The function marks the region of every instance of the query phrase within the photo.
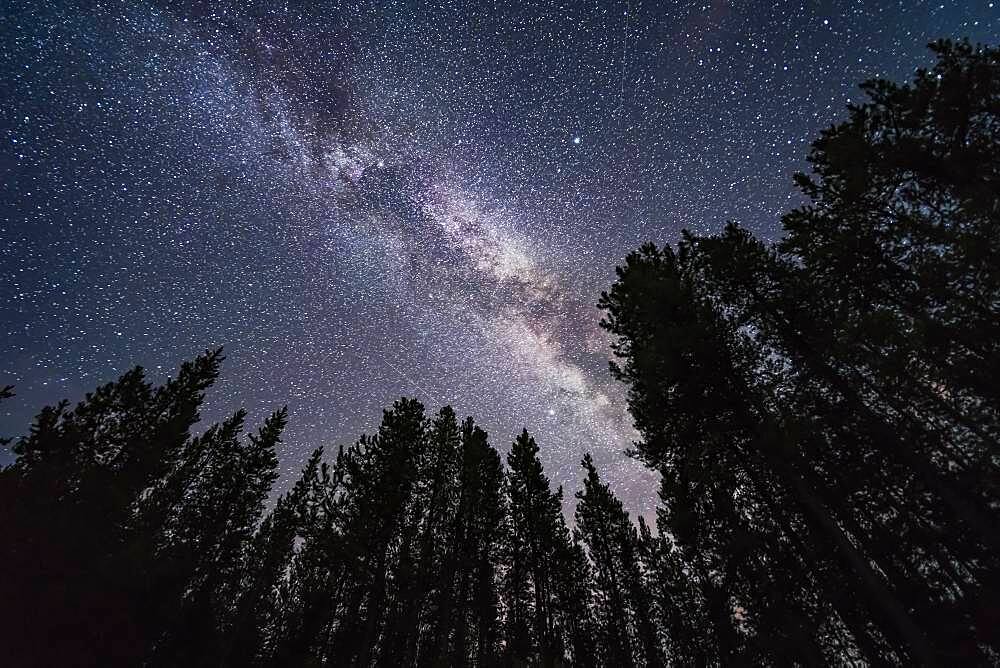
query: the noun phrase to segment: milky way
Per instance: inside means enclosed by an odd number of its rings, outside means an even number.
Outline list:
[[[22,434],[38,406],[73,397],[139,363],[161,380],[185,357],[224,344],[228,357],[222,382],[210,398],[210,419],[246,404],[255,418],[286,402],[293,415],[282,460],[286,484],[312,447],[349,442],[376,425],[382,408],[401,395],[418,396],[432,411],[447,403],[482,422],[502,450],[525,425],[535,434],[553,482],[577,489],[581,454],[589,451],[632,511],[650,511],[654,479],[621,453],[634,438],[623,393],[607,373],[608,347],[595,304],[624,254],[644,241],[673,242],[683,227],[705,233],[735,219],[765,237],[775,236],[780,215],[797,203],[790,179],[816,132],[841,117],[860,80],[876,76],[904,78],[931,58],[922,45],[942,35],[996,41],[1000,11],[990,2],[709,2],[323,2],[163,2],[140,9],[129,3],[8,3],[2,18],[3,199],[0,220],[0,384],[14,383],[18,396],[0,409],[0,435]]]

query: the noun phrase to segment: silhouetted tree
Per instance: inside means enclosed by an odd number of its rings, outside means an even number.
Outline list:
[[[266,515],[247,550],[246,568],[239,581],[240,588],[222,646],[223,656],[221,664],[229,667],[263,664],[269,652],[269,641],[276,632],[281,602],[279,593],[291,561],[301,518],[301,507],[308,492],[308,482],[316,477],[322,453],[320,449],[315,451],[308,461],[303,475],[290,492],[280,497],[273,510]]]
[[[576,524],[583,541],[587,546],[594,573],[595,609],[598,618],[599,640],[603,660],[606,665],[630,666],[634,665],[657,666],[663,663],[658,632],[654,624],[649,595],[639,559],[639,536],[621,503],[606,484],[601,481],[591,456],[587,453],[581,462],[587,473],[583,490],[577,493]]]
[[[748,498],[765,493],[786,495],[814,540],[823,544],[856,586],[856,592],[893,635],[901,638],[921,661],[933,656],[925,638],[900,600],[850,538],[802,463],[796,431],[788,428],[774,407],[776,398],[769,381],[769,363],[752,340],[727,321],[686,272],[689,256],[683,245],[681,255],[647,246],[629,257],[611,293],[601,299],[609,315],[604,324],[619,337],[614,350],[626,364],[613,367],[616,376],[630,383],[629,404],[644,440],[638,446],[638,455],[664,475],[662,497],[672,511],[667,519],[680,537],[690,533],[693,541],[717,524],[719,535],[708,537],[718,545],[724,584],[748,557],[753,534],[735,522],[747,523],[751,516],[739,506],[741,488],[751,488]],[[706,599],[717,608],[712,614],[725,647],[727,634],[722,632],[734,606],[748,605],[727,596],[706,576]],[[756,479],[770,483],[758,487]]]
[[[12,446],[17,458],[2,474],[4,548],[1,566],[18,576],[4,579],[4,601],[21,601],[22,610],[6,607],[3,645],[13,664],[132,665],[143,658],[169,625],[169,615],[185,606],[199,576],[212,588],[227,581],[241,557],[242,538],[253,531],[262,501],[273,480],[274,448],[285,414],[277,414],[247,446],[234,442],[243,414],[197,438],[189,437],[207,388],[215,381],[223,355],[217,349],[183,365],[176,377],[157,389],[150,386],[141,367],[128,372],[116,382],[100,387],[72,410],[66,402],[42,410],[28,435]],[[203,472],[190,455],[224,441],[242,457],[239,469],[226,471],[227,476],[248,476],[225,489],[225,507],[218,510],[230,523],[213,528],[195,526],[180,510],[185,504],[189,513],[207,500],[192,492]],[[213,562],[194,569],[176,552],[164,556],[198,530],[219,549]]]
[[[997,363],[997,179],[998,51],[939,41],[935,69],[919,72],[912,87],[877,80],[863,85],[870,102],[851,109],[849,122],[830,129],[815,143],[810,157],[816,177],[797,177],[811,203],[785,216],[786,238],[770,249],[733,224],[714,238],[685,235],[676,253],[647,246],[629,257],[612,291],[602,297],[607,329],[617,336],[615,374],[630,385],[629,405],[643,438],[637,455],[663,474],[661,532],[658,566],[664,587],[690,593],[685,577],[699,581],[703,599],[690,604],[715,621],[717,649],[738,643],[741,656],[796,654],[809,663],[824,655],[858,652],[872,662],[960,660],[981,662],[996,649],[996,599],[988,593],[997,581],[996,395],[983,381]],[[671,602],[658,597],[661,614],[671,615]],[[739,610],[735,625],[724,619]]]
[[[498,566],[506,505],[504,472],[499,455],[487,442],[487,433],[474,425],[471,418],[462,423],[458,478],[459,486],[456,511],[451,519],[449,534],[437,579],[439,583],[436,596],[431,603],[434,621],[431,634],[424,646],[421,663],[434,663],[447,655],[452,666],[471,663],[487,664],[496,663],[499,648],[499,621]]]
[[[323,449],[317,449],[309,459],[289,498],[294,530],[291,540],[293,549],[285,577],[279,580],[273,595],[276,603],[261,656],[261,664],[269,666],[304,665],[317,662],[328,648],[326,642],[347,585],[345,578],[347,560],[342,539],[342,500],[340,495],[346,463],[351,451],[340,448],[333,467],[322,461]]]
[[[287,411],[283,409],[270,416],[258,433],[244,440],[239,437],[244,418],[242,410],[198,442],[200,447],[191,449],[199,461],[185,466],[196,474],[191,476],[175,514],[167,521],[157,562],[171,564],[175,582],[183,586],[180,605],[173,611],[177,619],[168,620],[167,634],[157,640],[154,662],[168,665],[187,664],[217,665],[224,659],[220,654],[225,644],[223,634],[227,633],[238,604],[244,580],[255,566],[250,548],[264,510],[264,502],[277,476],[275,450],[287,420]]]
[[[562,489],[553,492],[538,457],[538,447],[526,430],[516,439],[508,456],[511,527],[505,594],[507,600],[506,653],[508,662],[538,663],[549,666],[564,662],[575,653],[583,652],[583,644],[573,647],[574,623],[586,624],[586,618],[575,617],[588,606],[587,590],[572,581],[574,572],[584,575],[590,570],[573,571],[581,567],[580,551],[573,543],[562,513]],[[576,642],[583,643],[577,633]]]

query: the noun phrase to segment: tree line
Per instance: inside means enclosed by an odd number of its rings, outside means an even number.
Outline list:
[[[553,490],[538,458],[539,447],[525,430],[507,453],[506,465],[471,417],[460,422],[450,406],[429,417],[418,400],[402,399],[386,411],[376,433],[325,457],[322,448],[312,454],[295,484],[265,513],[287,411],[277,411],[246,437],[243,411],[193,437],[205,391],[218,377],[222,351],[212,351],[182,366],[176,377],[154,389],[138,368],[92,393],[72,409],[65,403],[42,410],[29,434],[14,445],[17,461],[2,472],[3,552],[4,649],[12,665],[204,665],[208,666],[383,665],[611,664],[661,661],[640,559],[640,535],[587,456],[585,489],[578,494],[577,527],[571,532],[562,514],[562,489]]]
[[[716,235],[684,235],[676,247],[645,246],[628,256],[600,303],[613,344],[612,374],[628,385],[628,406],[641,437],[630,452],[662,478],[655,528],[630,517],[587,455],[572,523],[562,515],[564,492],[549,485],[533,438],[525,430],[502,458],[479,426],[446,407],[430,416],[416,399],[401,399],[385,412],[376,433],[330,452],[315,450],[290,490],[269,504],[287,412],[280,409],[247,435],[243,411],[195,434],[205,393],[219,375],[222,351],[205,352],[156,388],[138,367],[71,407],[65,402],[41,410],[28,434],[12,444],[16,461],[0,471],[0,648],[6,665],[295,666],[350,665],[658,666],[665,665],[980,665],[1000,662],[1000,149],[1000,50],[944,41],[931,45],[938,62],[905,86],[880,79],[862,84],[868,99],[812,143],[811,174],[795,178],[808,203],[783,216],[783,237],[768,244],[733,223]]]

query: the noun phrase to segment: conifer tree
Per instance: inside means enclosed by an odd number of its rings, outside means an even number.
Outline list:
[[[577,492],[576,524],[583,541],[587,546],[593,568],[600,642],[605,663],[609,665],[635,665],[656,666],[662,664],[662,654],[639,558],[639,537],[620,501],[600,478],[591,457],[588,453],[581,462],[586,472],[583,491]]]
[[[604,325],[619,336],[614,351],[626,364],[612,367],[617,376],[631,383],[629,402],[644,441],[637,448],[642,459],[664,473],[663,499],[673,506],[672,523],[679,534],[703,535],[717,526],[719,535],[711,538],[718,546],[723,585],[744,580],[731,577],[748,562],[751,533],[725,517],[738,517],[737,499],[767,494],[767,488],[752,481],[766,481],[789,500],[812,540],[823,545],[887,633],[922,661],[934,656],[925,635],[897,595],[846,534],[838,516],[802,462],[797,433],[788,429],[773,408],[775,398],[768,384],[767,361],[746,334],[741,334],[727,321],[686,272],[690,251],[682,246],[680,255],[648,246],[628,258],[611,293],[601,299],[609,315]],[[706,599],[723,647],[734,653],[737,636],[723,631],[735,605],[745,605],[720,590],[707,569],[702,577]],[[729,490],[713,493],[725,480]],[[739,493],[744,487],[754,494]]]
[[[337,611],[345,594],[348,559],[342,539],[343,478],[347,460],[355,453],[355,446],[349,449],[339,448],[334,466],[322,461],[323,449],[315,450],[305,466],[289,497],[295,528],[291,538],[292,550],[286,576],[280,579],[273,595],[276,603],[263,647],[261,664],[267,666],[301,665],[320,661],[329,650],[328,644],[321,639],[329,638],[331,628],[335,628]]]
[[[2,552],[3,566],[20,577],[6,580],[5,600],[21,600],[32,607],[15,615],[5,629],[13,632],[4,646],[14,663],[55,663],[129,665],[151,657],[152,646],[167,647],[164,634],[175,627],[179,612],[197,601],[207,634],[187,643],[202,658],[215,651],[217,639],[212,636],[226,614],[223,591],[234,585],[246,539],[253,533],[275,474],[274,449],[285,421],[285,412],[276,413],[248,443],[238,442],[243,413],[193,439],[190,435],[206,390],[216,379],[223,356],[218,349],[181,366],[178,376],[153,389],[139,367],[90,394],[72,410],[66,403],[42,410],[29,435],[15,443],[16,461],[2,472],[0,483],[5,500],[3,526],[10,540]],[[212,544],[211,559],[195,553]],[[62,639],[57,644],[44,640],[54,634]],[[204,514],[215,503],[215,514]],[[200,466],[210,459],[215,466]]]
[[[495,662],[499,644],[499,610],[497,565],[505,508],[505,478],[499,455],[487,442],[487,435],[468,418],[461,425],[461,449],[457,461],[459,465],[459,494],[440,571],[438,576],[440,585],[432,605],[435,620],[432,633],[424,647],[423,663],[431,663],[438,657],[448,656],[454,665],[471,663],[487,664]]]
[[[222,355],[218,349],[182,366],[176,378],[155,389],[145,379],[143,368],[132,369],[116,382],[101,386],[71,410],[67,402],[43,409],[28,434],[13,445],[16,461],[2,472],[4,546],[0,565],[11,577],[4,578],[3,601],[21,601],[22,610],[7,606],[3,627],[6,642],[2,643],[15,664],[32,655],[37,664],[90,663],[113,660],[127,662],[140,655],[147,632],[137,620],[143,581],[140,573],[131,568],[140,531],[134,515],[145,494],[167,473],[197,420],[204,393],[217,377]],[[117,633],[112,652],[102,638]],[[81,619],[73,611],[89,608],[93,613]],[[144,566],[150,555],[138,554]]]
[[[342,585],[346,590],[328,653],[339,661],[367,665],[378,658],[376,651],[386,618],[387,607],[398,592],[393,588],[402,584],[393,578],[411,548],[413,516],[407,511],[418,473],[418,462],[427,446],[427,426],[422,405],[415,400],[402,399],[385,412],[377,434],[371,437],[362,438],[343,460],[343,488],[340,512],[341,533],[339,537],[346,568]]]
[[[662,474],[661,534],[654,564],[664,588],[687,597],[691,608],[713,620],[716,637],[707,647],[756,658],[792,653],[811,663],[823,656],[861,656],[872,662],[985,661],[997,651],[994,597],[987,593],[999,582],[995,389],[983,380],[997,362],[997,196],[998,150],[996,128],[1000,51],[940,41],[932,46],[939,63],[904,87],[880,79],[863,85],[869,102],[850,109],[849,121],[827,130],[812,148],[813,176],[796,178],[811,203],[784,217],[786,237],[770,249],[734,224],[712,238],[685,234],[676,253],[647,246],[629,258],[611,292],[602,298],[607,328],[617,335],[615,375],[630,384],[629,405],[643,438],[637,454]],[[672,654],[697,652],[698,638],[684,628],[666,596],[656,596],[658,613],[673,623]],[[692,580],[701,596],[688,597]]]
[[[852,531],[862,536],[906,606],[914,610],[941,653],[971,661],[978,644],[999,642],[982,620],[996,613],[991,590],[1000,571],[997,555],[997,413],[991,389],[978,383],[998,357],[992,330],[998,321],[995,262],[996,192],[990,185],[997,174],[996,105],[1000,65],[998,50],[940,41],[931,46],[939,59],[933,70],[919,70],[911,86],[876,79],[863,85],[869,101],[850,110],[849,121],[827,130],[812,148],[813,175],[796,177],[811,203],[784,217],[786,237],[771,249],[734,225],[716,237],[687,239],[699,268],[699,282],[715,293],[775,358],[786,359],[788,411],[813,434],[809,464],[837,493],[829,497],[845,518],[862,518]]]
[[[268,640],[275,631],[277,619],[276,610],[280,604],[279,593],[286,572],[290,565],[298,528],[296,509],[302,489],[298,483],[291,492],[279,498],[273,510],[266,515],[247,549],[247,561],[245,570],[239,582],[240,588],[221,649],[222,655],[221,666],[263,665],[268,654]],[[306,466],[316,466],[322,451],[317,450]]]
[[[538,456],[539,448],[525,429],[514,443],[508,457],[511,524],[509,563],[506,592],[508,609],[507,624],[507,647],[508,661],[524,661],[552,665],[565,661],[572,648],[570,619],[573,612],[586,605],[585,590],[569,586],[567,574],[578,564],[579,551],[574,547],[561,510],[562,490],[552,491]]]
[[[593,594],[593,569],[581,539],[574,534],[569,541],[560,541],[556,562],[558,566],[555,576],[556,588],[560,598],[559,613],[566,664],[581,667],[602,665],[597,625],[595,620]],[[565,527],[565,520],[560,516],[560,523]]]
[[[460,479],[461,433],[454,411],[449,407],[443,407],[432,422],[428,443],[418,463],[419,470],[408,512],[407,532],[398,599],[389,628],[389,637],[386,654],[412,662],[420,651],[423,655],[440,652],[448,645],[442,635],[447,633],[448,625],[442,618],[447,616],[449,590],[444,580],[448,572],[447,562],[451,559],[449,547],[454,539],[453,532],[461,483]],[[433,629],[421,639],[419,629],[423,626]]]
[[[198,453],[198,462],[188,467],[198,473],[189,481],[180,505],[164,531],[164,547],[156,558],[172,565],[174,584],[180,587],[181,603],[172,611],[176,618],[167,620],[168,630],[156,643],[155,663],[167,664],[190,663],[217,665],[224,659],[220,654],[242,589],[241,582],[253,566],[249,549],[264,510],[264,503],[276,477],[277,458],[275,450],[287,421],[287,411],[282,409],[269,417],[257,433],[241,440],[240,435],[245,413],[240,411],[192,451]]]

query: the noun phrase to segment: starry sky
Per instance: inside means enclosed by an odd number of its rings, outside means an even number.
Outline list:
[[[14,384],[18,396],[0,406],[0,435],[21,435],[41,405],[74,398],[140,363],[159,381],[197,352],[223,344],[228,355],[222,379],[210,396],[206,417],[215,419],[244,404],[256,420],[286,402],[292,415],[281,460],[286,485],[313,447],[349,442],[375,427],[383,408],[402,395],[419,397],[431,411],[446,403],[483,424],[501,452],[525,425],[537,437],[549,476],[571,496],[580,479],[579,457],[588,450],[632,512],[648,513],[654,502],[654,478],[621,453],[635,437],[621,388],[608,376],[608,345],[595,304],[625,254],[647,240],[672,243],[683,228],[710,233],[731,219],[773,239],[782,213],[799,203],[790,180],[817,131],[844,117],[845,104],[858,99],[857,82],[876,76],[904,79],[932,60],[924,44],[944,35],[995,44],[1000,33],[1000,6],[988,1],[721,0],[337,2],[60,2],[4,2],[0,26],[0,384]]]

